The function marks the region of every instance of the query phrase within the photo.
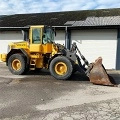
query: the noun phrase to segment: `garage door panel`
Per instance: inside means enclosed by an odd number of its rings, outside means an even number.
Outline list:
[[[18,40],[23,39],[23,36],[21,31],[3,31],[5,32],[0,32],[0,40]]]
[[[110,69],[115,69],[116,63],[116,55],[117,39],[117,32],[114,30],[103,30],[101,33],[98,29],[98,31],[91,31],[94,33],[92,33],[89,31],[79,32],[81,31],[77,32],[73,31],[72,34],[72,42],[76,42],[81,52],[86,58],[89,62],[93,62],[97,57],[101,56],[103,59],[103,63],[105,67],[105,68]],[[76,35],[79,36],[79,37],[74,36]],[[101,41],[100,39],[101,37]],[[112,41],[111,39],[112,37]],[[81,36],[83,37],[80,37]]]
[[[16,32],[8,31],[10,32],[4,31],[6,32],[0,32],[0,53],[7,53],[7,48],[8,44],[12,42],[16,42],[23,41],[23,36],[21,32]]]
[[[118,30],[110,29],[99,29],[101,30],[98,29],[96,30],[73,30],[72,33],[72,40],[116,40],[116,39],[117,35],[116,37],[117,31]]]
[[[65,45],[65,32],[61,30],[55,32],[57,33],[55,37],[55,42],[60,44]]]
[[[7,48],[9,43],[14,42],[19,42],[24,40],[0,40],[0,53],[7,53]]]

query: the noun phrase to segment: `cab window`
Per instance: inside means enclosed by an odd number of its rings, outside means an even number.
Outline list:
[[[46,28],[44,33],[43,36],[44,34],[43,40],[43,44],[52,43],[54,42],[54,33],[52,29],[50,28]]]
[[[35,28],[33,29],[32,30],[32,43],[36,44],[40,44],[40,43],[41,39],[40,41],[41,35],[40,37],[41,31],[41,29],[39,28]]]

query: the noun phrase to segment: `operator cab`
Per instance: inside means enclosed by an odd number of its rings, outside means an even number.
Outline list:
[[[48,53],[47,54],[52,52],[52,45],[54,42],[54,32],[52,28],[52,27],[41,25],[37,25],[39,26],[30,26],[29,33],[29,42],[30,40],[29,44],[30,52],[32,53],[36,53],[34,52],[44,54]]]
[[[52,28],[53,27],[47,26],[31,26],[30,28],[26,30],[22,30],[23,36],[24,41],[26,41],[30,42],[31,40],[31,44],[41,44],[54,43],[54,36],[55,34]]]
[[[32,44],[42,44],[53,43],[54,41],[54,32],[52,28],[52,27],[45,26],[43,27],[39,26],[41,27],[36,26],[38,27],[33,27],[32,30],[32,34],[31,32],[32,38]]]

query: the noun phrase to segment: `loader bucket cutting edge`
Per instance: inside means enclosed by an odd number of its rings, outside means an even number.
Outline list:
[[[100,56],[98,59],[97,58],[93,64],[92,62],[92,68],[89,75],[90,82],[94,84],[105,85],[114,86],[114,84],[112,84],[105,69],[102,63],[102,59]]]

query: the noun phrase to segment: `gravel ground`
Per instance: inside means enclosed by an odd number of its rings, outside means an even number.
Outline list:
[[[88,78],[79,74],[76,74],[71,77],[70,80],[64,81],[59,81],[55,80],[51,75],[50,77],[49,71],[42,71],[39,73],[34,73],[32,72],[27,75],[20,76],[12,75],[8,70],[4,63],[0,63],[0,120],[120,120],[120,87],[112,87],[96,85],[91,84],[88,80]],[[119,73],[119,71],[108,71],[109,74],[119,83],[120,78]]]

